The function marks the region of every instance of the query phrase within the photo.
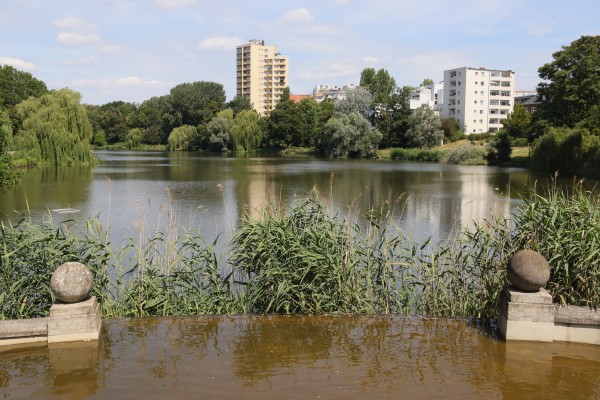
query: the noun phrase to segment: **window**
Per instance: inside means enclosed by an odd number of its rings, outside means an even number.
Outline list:
[[[481,91],[480,94],[483,95],[484,95],[484,91]]]
[[[536,107],[531,107],[531,111],[532,113],[536,111]]]
[[[481,86],[484,86],[484,82],[482,80],[481,82]]]
[[[482,124],[483,122],[482,118],[481,120],[480,118],[479,123]]]
[[[483,105],[484,103],[484,101],[482,100],[480,100],[480,105]]]
[[[474,104],[477,105],[477,100],[476,101],[475,99]]]
[[[483,114],[483,110],[480,110],[480,114]]]

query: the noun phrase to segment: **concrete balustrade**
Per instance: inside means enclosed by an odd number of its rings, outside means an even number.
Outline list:
[[[60,265],[51,277],[51,289],[57,299],[50,308],[49,317],[17,320],[10,320],[0,321],[0,346],[5,346],[44,342],[53,343],[98,340],[101,327],[100,307],[95,297],[89,295],[92,289],[93,275],[83,264],[71,262]]]

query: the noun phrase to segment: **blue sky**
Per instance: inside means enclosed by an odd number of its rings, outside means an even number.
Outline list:
[[[0,0],[0,64],[8,64],[29,72],[53,89],[67,87],[80,92],[85,103],[100,104],[120,100],[139,103],[153,96],[168,94],[170,88],[180,83],[206,80],[223,84],[229,99],[235,94],[235,46],[256,38],[276,46],[290,59],[290,84],[292,93],[309,94],[317,84],[357,84],[363,67],[386,68],[399,85],[417,85],[425,78],[443,80],[443,70],[465,66],[515,70],[517,90],[533,90],[539,81],[537,68],[552,60],[552,53],[583,35],[600,35],[600,0],[411,0],[317,0],[313,1],[219,0]]]

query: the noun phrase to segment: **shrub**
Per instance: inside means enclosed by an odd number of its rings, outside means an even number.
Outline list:
[[[484,148],[474,145],[470,143],[467,143],[449,152],[442,160],[442,162],[452,164],[475,165],[483,165],[487,164],[486,158],[487,156],[487,152]]]

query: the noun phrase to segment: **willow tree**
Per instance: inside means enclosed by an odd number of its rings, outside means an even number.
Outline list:
[[[89,163],[94,159],[90,144],[93,133],[92,125],[89,120],[85,107],[80,104],[81,97],[79,93],[66,89],[62,89],[48,93],[38,98],[29,98],[16,106],[16,112],[21,124],[21,129],[15,134],[15,148],[18,158],[25,161],[29,164],[41,164],[68,165]]]
[[[233,121],[231,128],[231,135],[235,152],[251,152],[256,150],[260,145],[264,137],[264,131],[260,123],[260,117],[255,111],[244,110],[237,115]]]
[[[196,127],[188,125],[183,125],[183,126],[175,128],[171,133],[168,138],[167,150],[172,151],[186,151],[190,149],[190,143],[191,139],[196,133]]]

